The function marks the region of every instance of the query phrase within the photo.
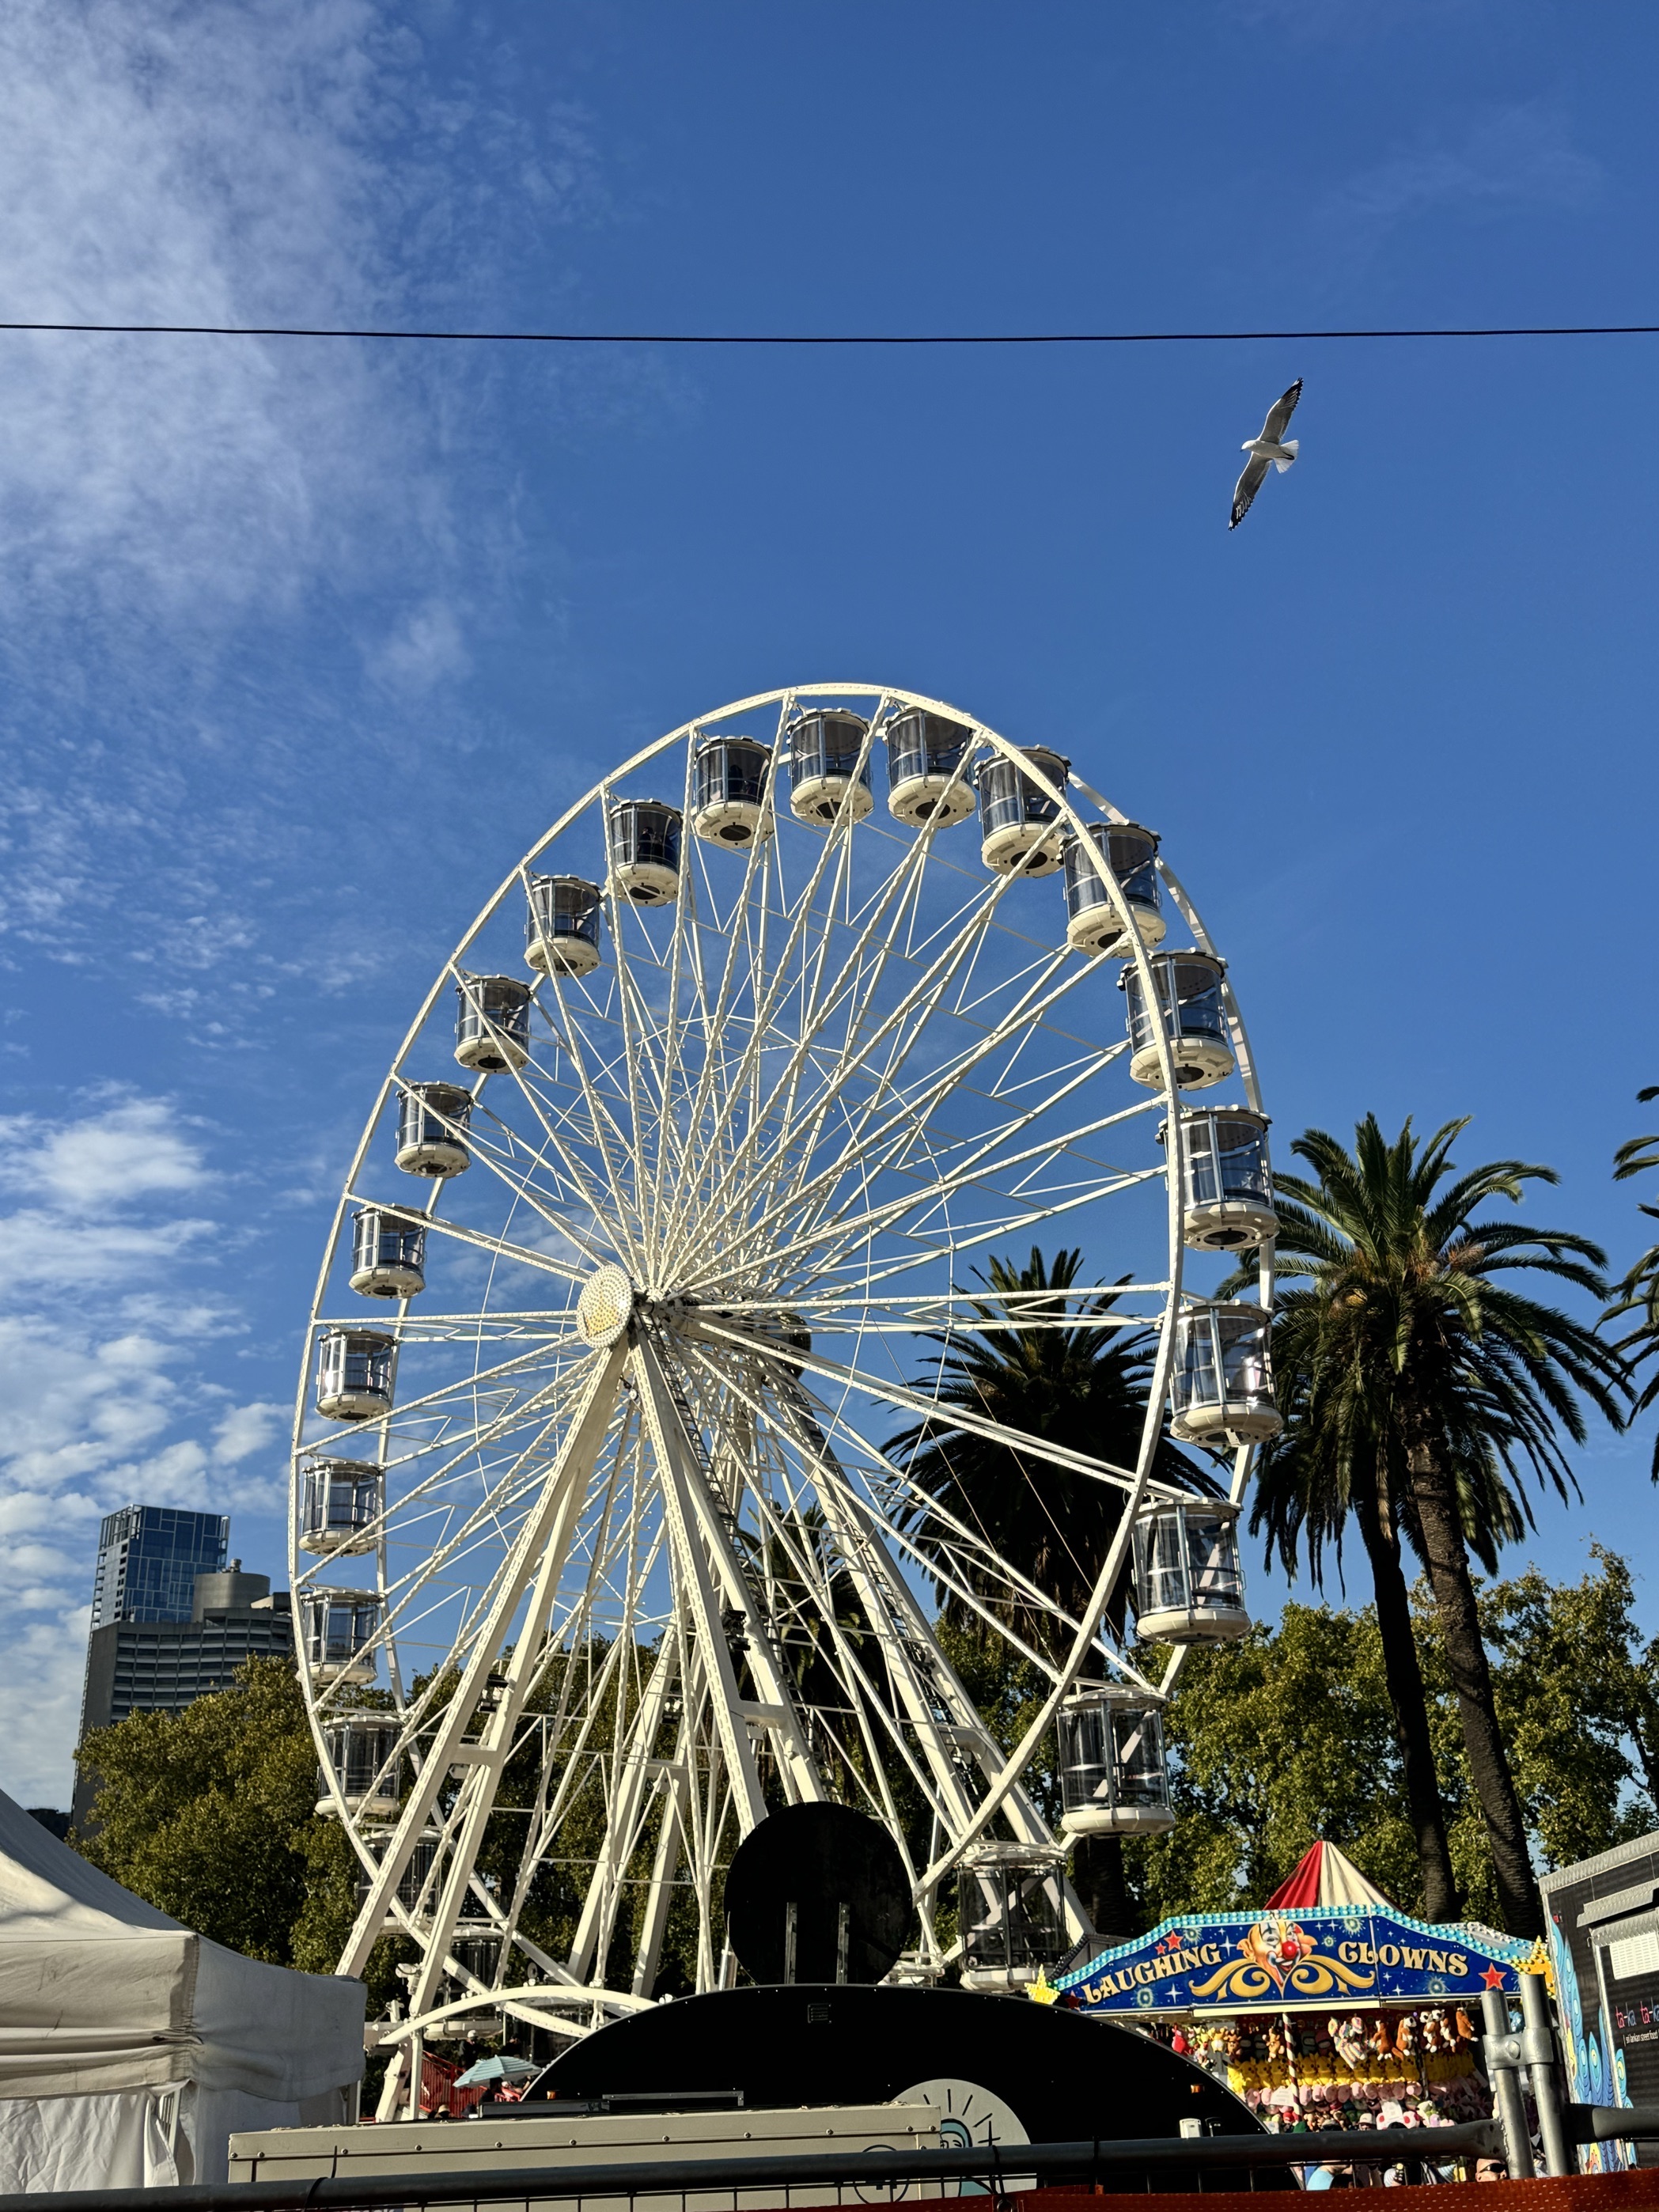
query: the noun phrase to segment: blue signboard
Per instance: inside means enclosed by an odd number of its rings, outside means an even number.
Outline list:
[[[1486,1989],[1513,1991],[1518,1969],[1534,1953],[1531,1942],[1472,1926],[1426,1924],[1377,1906],[1336,1905],[1174,1918],[1059,1978],[1055,1987],[1084,2010],[1198,2013],[1413,2005],[1480,1997]]]

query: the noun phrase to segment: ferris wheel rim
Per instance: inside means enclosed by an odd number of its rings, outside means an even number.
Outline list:
[[[1025,776],[1057,804],[1060,822],[1083,842],[1110,898],[1121,904],[1119,890],[1085,835],[1086,826],[1066,787],[1055,788],[1028,762],[1025,750],[981,720],[951,702],[893,685],[823,683],[775,687],[726,703],[685,721],[635,751],[562,812],[502,880],[441,967],[382,1082],[343,1188],[313,1299],[307,1335],[307,1370],[302,1372],[294,1433],[295,1468],[308,1448],[304,1443],[310,1349],[323,1322],[322,1307],[330,1267],[348,1211],[355,1203],[374,1132],[447,987],[460,979],[465,957],[515,890],[526,886],[532,866],[568,830],[596,809],[601,813],[618,785],[678,745],[690,749],[701,737],[719,734],[718,725],[766,706],[785,709],[797,701],[826,699],[877,700],[882,707],[939,714],[971,732],[970,744],[1020,762]],[[1176,1318],[1181,1297],[1183,1246],[1179,1221],[1181,1109],[1186,1095],[1176,1078],[1169,1043],[1161,1023],[1153,1026],[1163,1063],[1163,1088],[1151,1098],[1137,1103],[1133,1111],[1146,1113],[1162,1104],[1169,1112],[1171,1140],[1161,1166],[1147,1170],[1143,1181],[1163,1176],[1170,1194],[1168,1279],[1143,1286],[1163,1296],[1155,1374],[1161,1383],[1167,1376]],[[1121,1520],[1125,1545],[1134,1507],[1146,1494],[1158,1495],[1164,1486],[1150,1481],[1151,1451],[1162,1420],[1163,1389],[1148,1390],[1148,1434],[1143,1440],[1140,1472],[1128,1480],[1133,1490]],[[1230,1024],[1236,1044],[1239,1073],[1252,1106],[1260,1107],[1255,1070],[1231,988],[1224,984]],[[1157,864],[1200,950],[1214,951],[1194,907],[1160,854]],[[1123,957],[1135,967],[1150,1004],[1152,979],[1148,948],[1131,925]],[[536,1252],[532,1263],[573,1285],[586,1280],[580,1268]],[[1098,1607],[1095,1624],[1078,1624],[1078,1649],[1067,1674],[1054,1692],[1053,1705],[1062,1696],[1098,1623]],[[327,1756],[306,1663],[301,1660],[307,1708],[326,1769]],[[1074,774],[1069,787],[1093,800],[1114,821],[1127,819]],[[439,1190],[434,1187],[428,1218],[433,1226],[464,1237],[467,1233],[446,1224],[434,1210]],[[1239,1492],[1248,1472],[1248,1455],[1239,1454],[1233,1486]],[[988,1826],[1002,1802],[994,1794],[980,1828]],[[295,1520],[290,1515],[290,1550],[298,1588]],[[950,1865],[942,1863],[931,1869],[934,1887]],[[596,2000],[617,1994],[596,1985],[590,1993]],[[382,1588],[386,1581],[384,1548],[377,1564]],[[971,1835],[957,1848],[951,1863],[973,1840]],[[971,1304],[971,1293],[954,1294]]]

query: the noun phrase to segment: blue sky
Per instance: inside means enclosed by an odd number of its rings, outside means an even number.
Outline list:
[[[1652,840],[1654,339],[849,353],[445,348],[0,335],[0,727],[4,727],[3,1480],[0,1636],[15,1695],[0,1778],[26,1800],[65,1802],[98,1515],[131,1498],[229,1510],[234,1550],[281,1575],[283,1433],[316,1259],[357,1127],[419,994],[489,887],[600,766],[719,701],[787,682],[869,677],[951,697],[1019,740],[1051,742],[1164,840],[1233,963],[1280,1145],[1304,1125],[1475,1115],[1463,1156],[1522,1155],[1562,1173],[1528,1214],[1597,1235],[1627,1265],[1642,1223],[1607,1165],[1659,1068],[1644,958]],[[19,0],[0,32],[0,298],[6,318],[750,330],[1157,328],[1653,320],[1656,18],[1621,0],[1215,0],[1170,12],[1099,4],[489,5]],[[1659,1628],[1649,1437],[1601,1435],[1581,1457],[1584,1508],[1540,1507],[1540,1562],[1576,1573],[1591,1534],[1631,1552]],[[1230,537],[1224,525],[1239,443],[1297,374],[1304,460]]]

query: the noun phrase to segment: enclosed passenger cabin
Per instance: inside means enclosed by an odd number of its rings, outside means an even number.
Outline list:
[[[423,1262],[426,1227],[419,1219],[390,1209],[372,1206],[360,1209],[353,1218],[353,1254],[349,1287],[363,1296],[403,1299],[415,1296],[425,1288]]]
[[[521,1069],[529,1059],[531,988],[516,976],[465,975],[456,986],[458,1002],[455,1058],[462,1066],[489,1074]]]
[[[1176,1364],[1171,1396],[1171,1431],[1178,1439],[1212,1446],[1237,1448],[1271,1439],[1283,1425],[1275,1404],[1271,1376],[1271,1312],[1252,1303],[1195,1302],[1177,1315]]]
[[[329,1419],[356,1421],[385,1416],[392,1411],[397,1353],[397,1337],[382,1330],[334,1328],[325,1333],[319,1340],[316,1396],[317,1412]]]
[[[969,727],[946,717],[914,708],[890,722],[886,729],[890,812],[900,821],[916,827],[950,825],[967,818],[975,810],[976,792],[966,763],[975,734]]]
[[[625,800],[611,807],[607,824],[611,888],[616,896],[640,906],[658,907],[673,902],[679,890],[683,818],[680,808],[657,800]]]
[[[441,1179],[464,1172],[470,1164],[470,1153],[465,1140],[473,1104],[472,1094],[459,1085],[440,1082],[406,1085],[400,1097],[396,1165],[405,1172]]]
[[[402,1763],[398,1754],[398,1729],[393,1717],[385,1712],[358,1712],[326,1722],[323,1731],[330,1769],[349,1812],[362,1818],[388,1819],[398,1812],[401,1796]],[[330,1772],[325,1769],[319,1776],[321,1792],[316,1810],[326,1815],[336,1811],[336,1801],[330,1788]]]
[[[487,1987],[495,1987],[501,1958],[502,1939],[501,1932],[489,1924],[459,1923],[450,1947],[450,1954],[463,1971]]]
[[[1267,1142],[1267,1118],[1246,1108],[1186,1109],[1181,1117],[1184,1146],[1182,1210],[1183,1241],[1192,1249],[1229,1252],[1253,1248],[1276,1237],[1278,1228]],[[1158,1131],[1159,1143],[1167,1143],[1167,1122]]]
[[[551,977],[582,977],[593,972],[600,965],[600,887],[579,877],[562,875],[535,875],[529,878],[526,924],[526,962],[531,968]]]
[[[1073,1835],[1157,1833],[1174,1825],[1162,1737],[1162,1698],[1132,1684],[1081,1684],[1066,1698],[1057,1718],[1063,1830]]]
[[[429,1910],[432,1900],[423,1893],[437,1857],[441,1838],[436,1829],[427,1829],[414,1844],[410,1858],[397,1885],[397,1899],[410,1914],[420,1914],[423,1907]],[[374,1878],[369,1869],[358,1862],[355,1879],[356,1901],[359,1911],[368,1901]],[[382,1931],[390,1934],[406,1933],[404,1922],[394,1913],[388,1911],[382,1923]]]
[[[1244,1606],[1237,1536],[1239,1506],[1221,1499],[1194,1499],[1158,1504],[1137,1516],[1133,1528],[1134,1606],[1138,1634],[1144,1639],[1177,1644],[1233,1640],[1246,1634],[1251,1624]]]
[[[399,1901],[410,1911],[418,1911],[424,1900],[428,1905],[432,1900],[424,1897],[428,1880],[437,1858],[441,1838],[437,1829],[427,1829],[414,1844],[410,1857],[398,1884],[397,1894]]]
[[[974,1845],[958,1865],[957,1885],[962,1985],[974,1990],[1003,1994],[1029,1989],[1064,1956],[1070,1945],[1062,1896],[1061,1852],[1054,1848],[994,1841]]]
[[[804,711],[793,718],[787,728],[792,810],[799,819],[824,827],[836,822],[844,808],[850,822],[862,821],[873,807],[868,758],[864,756],[869,723],[850,710],[828,708]]]
[[[1195,952],[1158,952],[1151,960],[1154,985],[1169,1037],[1177,1085],[1200,1089],[1225,1079],[1235,1067],[1221,989],[1225,964],[1216,956]],[[1129,1073],[1133,1080],[1152,1090],[1163,1087],[1163,1067],[1154,1025],[1144,1004],[1139,973],[1132,964],[1121,972],[1118,986],[1125,992],[1127,1028],[1132,1048]]]
[[[301,1548],[318,1554],[356,1554],[375,1550],[385,1496],[385,1472],[378,1466],[354,1460],[318,1455],[307,1460],[303,1466],[303,1499],[298,1541]]]
[[[707,842],[739,848],[774,834],[768,785],[773,760],[769,747],[742,736],[714,736],[698,746],[693,759],[694,834]]]
[[[1058,802],[1040,790],[1016,761],[996,753],[979,763],[977,776],[983,865],[998,873],[1010,873],[1018,869],[1031,876],[1048,875],[1059,868],[1065,830]],[[1022,748],[1020,758],[1041,772],[1058,788],[1065,787],[1071,763],[1045,747]]]
[[[374,1680],[377,1658],[373,1647],[383,1619],[383,1600],[377,1592],[314,1588],[300,1592],[301,1630],[311,1674],[318,1683],[344,1681],[362,1684]]]
[[[1134,823],[1092,823],[1087,837],[1116,877],[1142,940],[1151,948],[1161,943],[1165,933],[1156,860],[1158,841],[1157,835]],[[1067,837],[1062,849],[1067,918],[1066,938],[1073,950],[1094,955],[1127,951],[1131,939],[1082,839]]]

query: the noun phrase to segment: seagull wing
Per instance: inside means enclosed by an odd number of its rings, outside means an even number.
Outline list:
[[[1261,434],[1262,440],[1280,442],[1295,410],[1303,387],[1303,380],[1299,379],[1273,404],[1266,418]]]
[[[1233,497],[1230,529],[1237,527],[1248,511],[1267,472],[1268,463],[1259,456],[1252,456],[1237,480]]]

